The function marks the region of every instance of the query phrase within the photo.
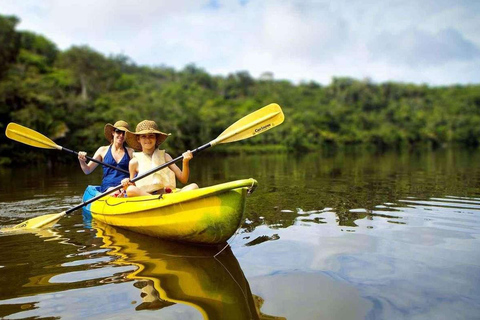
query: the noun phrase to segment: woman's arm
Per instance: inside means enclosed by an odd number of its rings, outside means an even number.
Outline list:
[[[98,163],[91,161],[89,161],[88,165],[86,162],[86,152],[82,151],[78,152],[78,157],[80,165],[82,170],[85,174],[89,174],[95,170],[98,165]],[[107,147],[103,146],[103,147],[98,148],[93,157],[92,158],[98,161],[103,161],[104,156],[106,152]]]

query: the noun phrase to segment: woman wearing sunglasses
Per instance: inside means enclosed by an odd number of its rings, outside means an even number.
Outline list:
[[[109,123],[105,125],[104,132],[106,139],[110,141],[110,145],[99,147],[92,158],[122,169],[128,172],[129,168],[129,162],[133,155],[133,149],[125,146],[125,136],[127,131],[129,131],[129,124],[121,119],[113,125]],[[101,187],[101,193],[112,187],[116,187],[120,184],[122,179],[129,177],[128,173],[124,173],[106,166],[103,166],[103,175]],[[78,157],[81,168],[85,174],[89,174],[95,170],[98,164],[92,161],[86,163],[86,152],[80,151]]]

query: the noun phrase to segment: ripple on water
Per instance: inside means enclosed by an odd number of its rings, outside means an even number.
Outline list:
[[[69,196],[59,197],[44,196],[40,197],[35,197],[31,199],[8,202],[0,202],[0,218],[18,218],[19,216],[29,218],[44,214],[54,213],[62,211],[80,203],[82,199],[78,196]]]

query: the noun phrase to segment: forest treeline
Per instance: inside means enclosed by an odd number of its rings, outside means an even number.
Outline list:
[[[476,148],[480,143],[480,84],[436,87],[390,82],[377,84],[370,81],[341,77],[333,78],[331,83],[325,86],[313,81],[295,84],[285,80],[275,80],[268,71],[257,80],[245,71],[235,72],[225,76],[212,75],[192,63],[179,70],[165,66],[139,66],[124,54],[106,56],[87,46],[75,46],[63,51],[47,38],[34,32],[17,30],[18,17],[0,15],[0,142],[0,165],[45,161],[46,157],[54,161],[76,160],[57,152],[43,152],[10,140],[4,134],[8,122],[15,122],[40,132],[62,146],[75,150],[84,150],[92,154],[101,145],[107,144],[103,134],[104,125],[120,119],[128,121],[134,129],[137,123],[145,119],[155,120],[163,131],[172,133],[165,143],[170,153],[176,155],[189,148],[194,148],[212,140],[232,123],[249,113],[273,102],[281,105],[286,117],[285,123],[274,130],[228,147],[224,151],[248,150],[253,152],[312,151],[328,148],[342,148],[352,146],[365,146],[384,149],[421,146],[438,147],[453,143]]]

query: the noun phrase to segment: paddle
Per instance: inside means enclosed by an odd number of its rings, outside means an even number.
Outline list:
[[[284,114],[278,104],[272,103],[242,118],[230,126],[215,139],[204,145],[192,150],[192,153],[195,154],[217,144],[228,143],[245,139],[258,135],[279,125],[284,121]],[[122,184],[65,211],[55,214],[50,214],[33,218],[7,229],[2,229],[2,231],[11,231],[29,229],[33,229],[51,225],[63,216],[91,203],[101,198],[122,188]],[[171,160],[138,176],[131,180],[133,183],[151,174],[183,159],[183,155]]]
[[[78,156],[78,152],[68,149],[58,145],[50,139],[42,134],[29,128],[23,126],[15,123],[9,123],[6,129],[6,136],[11,139],[31,146],[36,147],[47,149],[53,149],[62,150],[74,154]],[[95,159],[88,156],[86,156],[87,159],[94,162],[122,172],[128,174],[128,171],[114,166]]]

